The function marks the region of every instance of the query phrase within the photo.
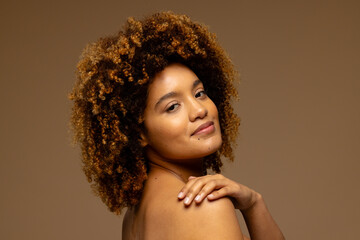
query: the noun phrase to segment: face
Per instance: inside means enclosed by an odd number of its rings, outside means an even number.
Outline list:
[[[180,160],[201,158],[215,152],[222,145],[221,132],[218,117],[218,112],[216,106],[206,94],[203,85],[194,72],[184,65],[178,64],[172,64],[156,75],[149,87],[147,105],[144,114],[146,132],[142,137],[142,144],[147,146],[148,150],[156,154],[160,157],[167,159]]]

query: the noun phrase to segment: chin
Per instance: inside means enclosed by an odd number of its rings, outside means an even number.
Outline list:
[[[166,158],[171,159],[176,159],[181,161],[194,159],[198,159],[203,158],[212,154],[216,152],[221,146],[221,141],[220,144],[216,144],[205,146],[207,145],[197,146],[193,146],[192,148],[188,149],[187,150],[183,149],[185,151],[180,152],[172,153],[165,155]]]
[[[222,144],[222,141],[220,136],[220,139],[218,139],[207,144],[202,144],[202,146],[198,146],[198,147],[195,151],[194,149],[194,154],[195,152],[199,153],[197,157],[198,158],[205,157],[214,153],[218,150],[219,150]]]
[[[180,160],[182,161],[188,159],[196,159],[205,157],[214,153],[221,147],[222,143],[222,139],[220,134],[220,136],[214,136],[210,138],[197,140],[194,142],[190,142],[179,144],[175,147],[165,147],[161,149],[156,150],[150,147],[148,150],[152,149],[151,151],[157,155],[163,158],[170,160],[170,159],[175,160]]]

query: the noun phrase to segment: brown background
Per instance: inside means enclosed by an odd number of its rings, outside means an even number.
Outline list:
[[[0,239],[121,239],[122,218],[109,213],[99,199],[93,196],[81,170],[78,149],[71,147],[67,125],[71,104],[66,98],[73,85],[75,66],[81,51],[85,44],[107,34],[115,33],[129,16],[140,16],[159,10],[169,10],[190,15],[194,19],[205,23],[215,32],[242,75],[242,83],[239,89],[241,99],[236,108],[242,119],[235,164],[227,163],[223,174],[251,187],[263,194],[272,213],[288,239],[358,239],[360,212],[359,174],[360,166],[360,46],[360,5],[358,1],[284,1],[201,1],[189,0],[172,3],[168,1],[92,1],[23,1],[2,2],[0,12],[1,38],[0,51],[1,103],[0,176]]]

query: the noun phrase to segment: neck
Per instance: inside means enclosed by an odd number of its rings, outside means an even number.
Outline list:
[[[175,160],[164,158],[152,150],[147,149],[147,156],[149,160],[150,172],[162,171],[166,171],[175,175],[180,179],[185,182],[187,182],[190,176],[203,176],[203,159],[201,158],[197,159],[193,159]]]

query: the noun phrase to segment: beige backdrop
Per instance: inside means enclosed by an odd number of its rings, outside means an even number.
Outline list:
[[[81,51],[85,44],[103,35],[115,33],[129,16],[140,16],[159,10],[169,10],[190,15],[194,19],[205,23],[215,32],[242,75],[242,83],[239,89],[241,99],[236,108],[242,119],[235,164],[227,163],[223,173],[227,176],[251,187],[263,194],[272,213],[288,239],[358,239],[358,229],[360,225],[360,195],[359,190],[360,146],[360,6],[359,1],[302,1],[249,1],[203,1],[185,0],[176,2],[135,0],[127,1],[96,1],[92,0],[74,1],[23,1],[9,1],[1,4],[0,39],[1,114],[0,177],[0,239],[121,239],[122,216],[118,217],[110,213],[97,197],[93,196],[81,170],[79,150],[71,147],[67,125],[71,103],[66,99],[74,81],[74,69]]]

